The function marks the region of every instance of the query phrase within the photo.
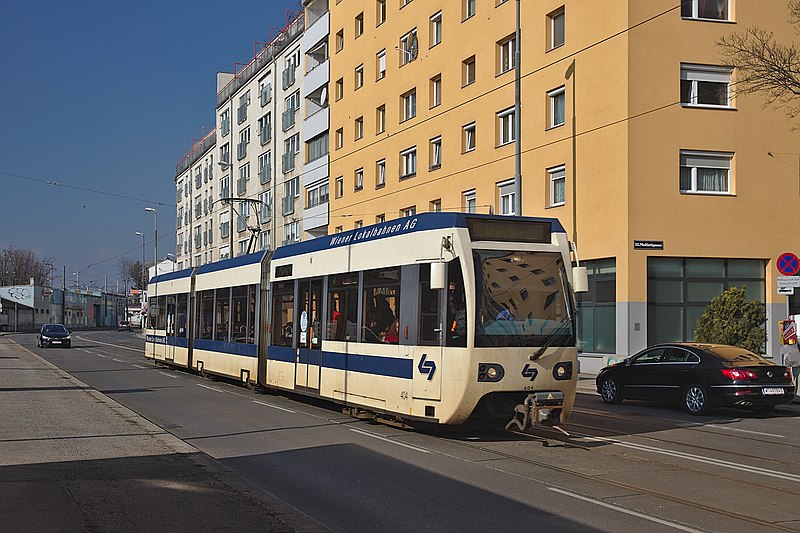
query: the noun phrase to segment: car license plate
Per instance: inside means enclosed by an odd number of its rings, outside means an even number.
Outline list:
[[[52,340],[54,341],[50,341],[54,344],[59,344],[62,342],[58,340]]]
[[[780,395],[784,394],[784,389],[782,388],[770,388],[766,387],[762,389],[763,395]]]

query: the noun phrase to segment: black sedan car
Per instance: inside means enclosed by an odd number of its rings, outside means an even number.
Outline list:
[[[42,347],[54,346],[71,347],[71,333],[63,324],[45,324],[42,327],[37,337],[37,346]]]
[[[791,402],[795,395],[795,388],[790,369],[775,364],[761,356],[744,349],[725,345],[686,343],[669,343],[650,347],[616,364],[603,368],[596,378],[597,391],[606,403],[617,404],[626,399],[680,403],[691,414],[702,415],[719,406],[739,406],[749,408],[756,412],[768,412],[777,405]]]

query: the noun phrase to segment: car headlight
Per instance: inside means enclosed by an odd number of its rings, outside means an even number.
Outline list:
[[[50,337],[49,337],[45,335],[41,335],[41,339],[44,340],[50,340]]]

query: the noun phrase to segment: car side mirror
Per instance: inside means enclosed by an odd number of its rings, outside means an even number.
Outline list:
[[[630,366],[632,364],[632,360],[630,358],[626,358],[624,361],[624,362],[626,366]]]

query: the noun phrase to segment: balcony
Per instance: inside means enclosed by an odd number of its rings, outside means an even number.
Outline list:
[[[271,221],[272,215],[272,206],[268,204],[262,203],[260,217],[261,215],[261,223],[263,224]]]
[[[271,169],[268,165],[259,169],[259,180],[261,185],[271,182]]]
[[[295,83],[296,79],[296,66],[290,66],[282,72],[282,87],[284,91],[291,87]]]
[[[271,128],[267,126],[262,126],[262,127],[259,133],[260,141],[261,145],[265,145],[271,141]]]
[[[220,224],[220,235],[221,239],[225,239],[228,238],[229,234],[229,222],[224,222]]]
[[[247,120],[247,105],[242,105],[244,106],[240,106],[237,110],[237,123],[240,124]]]
[[[282,215],[285,216],[290,215],[294,213],[294,196],[290,196],[282,198]]]
[[[283,173],[287,173],[291,171],[295,168],[295,159],[296,154],[292,151],[284,153],[282,157],[282,169]]]
[[[284,132],[295,126],[296,121],[295,116],[296,118],[297,109],[291,108],[283,112],[282,117],[282,127]]]
[[[272,89],[271,84],[266,84],[263,88],[262,86],[259,96],[260,100],[260,104],[262,107],[268,104],[272,99]]]
[[[241,142],[237,144],[237,156],[238,160],[241,160],[245,158],[247,154],[247,144],[249,143]]]
[[[247,184],[247,180],[244,178],[238,178],[236,183],[236,187],[237,195],[239,196],[243,196],[246,192]]]

